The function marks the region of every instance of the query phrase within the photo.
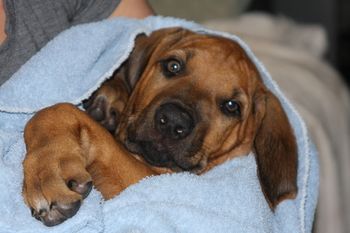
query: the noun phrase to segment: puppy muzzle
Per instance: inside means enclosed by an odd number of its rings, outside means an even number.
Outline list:
[[[170,168],[174,170],[184,170],[189,171],[198,165],[200,159],[192,157],[200,150],[202,140],[198,140],[198,132],[196,129],[198,126],[198,118],[194,109],[178,101],[168,101],[161,103],[146,114],[143,114],[143,119],[138,119],[136,123],[131,123],[128,128],[125,144],[130,151],[137,154],[143,159],[153,166],[164,167]]]

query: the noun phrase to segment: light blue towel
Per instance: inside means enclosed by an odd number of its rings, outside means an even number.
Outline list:
[[[64,32],[52,41],[20,69],[10,80],[0,87],[0,233],[25,233],[57,232],[61,233],[76,232],[82,233],[97,232],[147,232],[151,233],[178,232],[216,232],[307,233],[311,232],[318,191],[318,164],[316,152],[308,136],[307,130],[303,121],[272,79],[264,67],[252,53],[245,43],[235,36],[219,32],[210,31],[197,24],[173,18],[151,17],[144,20],[119,19],[78,26]],[[219,166],[201,176],[185,173],[158,176],[146,178],[137,184],[130,187],[112,200],[103,202],[99,193],[95,189],[84,202],[77,215],[60,225],[49,228],[33,218],[22,200],[21,191],[23,174],[21,163],[25,154],[25,148],[23,140],[23,127],[32,114],[44,107],[60,102],[68,102],[78,105],[102,84],[128,56],[132,49],[134,40],[137,34],[144,33],[148,34],[157,28],[181,26],[197,32],[220,35],[239,42],[256,65],[266,84],[280,99],[294,128],[297,139],[299,157],[298,180],[299,193],[296,199],[282,202],[273,214],[269,208],[261,191],[256,171],[256,163],[252,154],[234,159]]]

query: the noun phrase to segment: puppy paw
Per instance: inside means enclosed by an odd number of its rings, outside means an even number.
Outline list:
[[[92,183],[90,174],[85,169],[80,162],[68,157],[64,159],[57,159],[53,156],[42,156],[39,154],[31,154],[26,156],[24,163],[24,172],[23,195],[25,201],[31,210],[32,216],[47,226],[54,226],[61,223],[76,214],[82,204],[82,200],[88,196],[92,188]]]
[[[111,100],[108,96],[104,95],[101,93],[95,93],[91,98],[86,101],[83,102],[83,106],[86,110],[86,111],[92,118],[98,122],[105,128],[110,132],[114,132],[119,122],[119,117],[120,113],[114,105],[113,100]]]
[[[121,81],[115,80],[109,80],[104,84],[88,99],[83,102],[83,106],[88,114],[110,132],[114,133],[119,123],[120,115],[123,111],[125,106],[128,99],[128,93],[125,87]]]

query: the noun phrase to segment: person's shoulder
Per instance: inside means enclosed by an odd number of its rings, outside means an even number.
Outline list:
[[[60,0],[68,7],[70,12],[73,12],[72,20],[73,24],[87,23],[105,19],[109,17],[114,11],[120,3],[120,0],[65,0]]]

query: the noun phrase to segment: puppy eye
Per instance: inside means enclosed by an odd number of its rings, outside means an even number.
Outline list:
[[[183,63],[176,59],[172,58],[161,62],[162,64],[162,69],[165,76],[170,77],[177,75],[183,70]]]
[[[168,62],[167,65],[167,71],[168,71],[175,74],[176,73],[177,73],[181,70],[181,66],[180,62],[179,62],[176,60],[172,60]]]
[[[220,104],[221,111],[225,114],[229,116],[232,116],[237,117],[241,115],[241,109],[240,105],[237,101],[233,100],[226,100]]]

